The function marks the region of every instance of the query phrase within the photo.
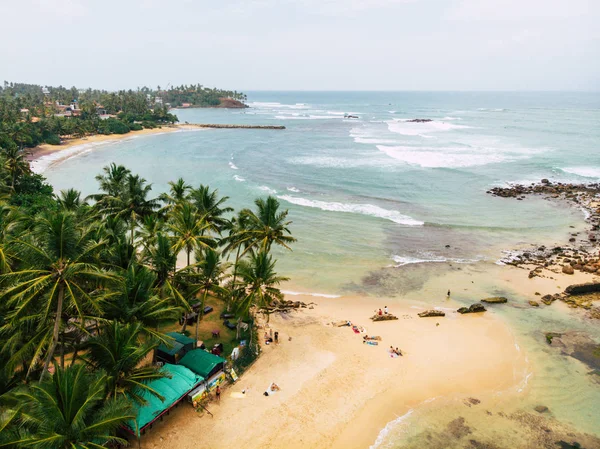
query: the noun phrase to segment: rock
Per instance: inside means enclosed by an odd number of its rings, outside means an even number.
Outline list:
[[[577,240],[573,237],[571,237],[570,239],[569,237],[569,242],[574,242]]]
[[[597,239],[595,235],[593,234],[589,234],[588,239],[592,242],[596,242]]]
[[[590,273],[594,273],[598,270],[597,269],[595,266],[591,265],[586,265],[583,267],[583,271]]]
[[[433,310],[429,310],[419,313],[418,314],[419,317],[441,317],[445,316],[445,313],[443,311],[435,310],[431,309]]]
[[[377,315],[373,315],[370,319],[373,321],[384,321],[393,320],[397,320],[399,319],[395,316],[391,314],[385,314],[381,315],[375,314]]]
[[[414,123],[425,123],[433,121],[432,119],[420,119],[419,118],[415,119],[408,120],[405,122]]]
[[[545,334],[545,336],[548,344],[552,344],[552,341],[554,337],[559,338],[563,335],[559,333],[549,332]]]
[[[481,302],[486,303],[507,303],[508,299],[505,297],[490,297],[488,298],[482,299]]]
[[[577,270],[581,270],[583,267],[584,266],[578,263],[577,263],[572,266],[572,267]]]
[[[539,413],[544,413],[549,411],[549,410],[547,406],[539,405],[535,407],[534,410]]]
[[[600,282],[580,284],[569,285],[565,290],[565,293],[569,295],[573,295],[600,292]]]
[[[539,303],[536,301],[531,300],[527,302],[533,307],[539,307]]]
[[[462,314],[473,313],[477,313],[484,312],[486,311],[485,307],[481,304],[480,303],[476,303],[467,308],[468,307],[462,307],[457,310],[457,312]]]
[[[537,292],[533,293],[537,296],[541,296],[541,293]]]
[[[550,184],[550,181],[547,179],[545,178],[541,180],[542,185],[543,184],[547,184],[546,185]]]
[[[564,265],[562,268],[562,272],[565,274],[572,275],[574,274],[574,268],[570,265]]]

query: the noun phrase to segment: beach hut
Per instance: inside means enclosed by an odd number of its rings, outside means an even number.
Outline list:
[[[188,368],[195,373],[207,379],[195,389],[188,394],[188,401],[192,403],[205,397],[210,392],[225,381],[224,364],[226,360],[222,358],[200,349],[196,349],[187,353],[180,361],[180,364]]]
[[[189,352],[179,360],[179,364],[185,366],[195,373],[207,379],[209,378],[218,372],[223,370],[225,359],[200,349],[196,349]]]
[[[185,355],[185,350],[184,345],[176,341],[168,345],[162,343],[156,350],[156,356],[157,360],[166,363],[177,364],[181,358]]]
[[[186,353],[196,348],[196,342],[195,340],[177,332],[170,332],[165,335],[172,337],[176,341],[182,345],[185,353]]]
[[[179,365],[165,364],[161,371],[166,373],[168,377],[152,380],[147,385],[163,397],[163,400],[151,394],[146,389],[140,394],[146,403],[142,405],[134,402],[134,406],[137,419],[127,422],[127,430],[135,435],[139,437],[144,431],[176,405],[201,383],[205,379],[187,368]]]

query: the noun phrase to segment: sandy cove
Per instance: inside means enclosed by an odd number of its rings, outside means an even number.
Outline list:
[[[208,406],[214,417],[198,415],[187,403],[180,406],[142,438],[142,448],[178,447],[182,449],[199,447],[214,449],[230,447],[261,448],[369,448],[386,424],[427,400],[452,395],[472,396],[497,391],[516,391],[526,374],[525,356],[517,348],[513,337],[506,325],[494,315],[460,316],[454,313],[444,318],[418,319],[415,308],[403,308],[390,302],[391,311],[401,319],[394,321],[372,323],[368,318],[382,303],[382,299],[344,298],[319,300],[315,308],[271,318],[271,327],[279,332],[281,344],[265,346],[262,356],[236,383],[224,391],[221,403]],[[362,336],[347,327],[333,327],[330,322],[346,319],[366,327],[369,335],[380,335],[383,340],[378,347],[362,344]],[[272,381],[282,388],[275,395],[266,397],[262,394]],[[405,357],[391,358],[387,350],[390,345],[401,348]],[[305,297],[307,303],[315,298]]]

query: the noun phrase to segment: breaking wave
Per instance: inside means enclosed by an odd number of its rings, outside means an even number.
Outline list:
[[[229,167],[232,169],[237,170],[239,169],[234,163],[230,161],[229,163]]]
[[[273,195],[274,195],[278,192],[276,190],[272,189],[267,186],[260,186],[259,189]]]
[[[570,167],[562,168],[562,171],[568,173],[583,177],[600,179],[600,168],[596,167],[582,166],[577,167]]]
[[[387,122],[389,131],[399,134],[410,136],[417,136],[437,132],[449,131],[459,129],[466,129],[471,127],[464,125],[459,125],[438,121],[433,121],[421,123],[411,122],[407,120],[393,120]]]
[[[360,214],[388,220],[400,224],[408,226],[421,226],[425,223],[409,216],[403,215],[397,211],[384,209],[378,206],[367,204],[351,204],[335,202],[328,202],[316,200],[312,200],[288,195],[282,195],[277,197],[292,204],[307,207],[317,208],[325,211],[351,213]]]
[[[238,176],[239,175],[234,175],[233,178],[234,179],[239,182],[245,182],[245,178]]]
[[[334,298],[339,298],[342,296],[340,295],[329,294],[321,293],[315,293],[301,292],[291,291],[281,290],[281,292],[287,295],[298,296],[311,296],[315,297]]]

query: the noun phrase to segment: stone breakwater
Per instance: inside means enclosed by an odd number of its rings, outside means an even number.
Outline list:
[[[253,129],[276,130],[283,130],[287,128],[282,125],[252,125],[230,124],[190,124],[186,123],[185,126],[191,126],[201,128],[229,129]]]
[[[529,278],[537,277],[552,277],[552,273],[572,275],[577,271],[591,275],[600,275],[600,184],[585,184],[553,183],[546,179],[542,179],[540,183],[533,183],[529,185],[516,184],[505,188],[499,187],[490,189],[487,193],[497,197],[524,200],[530,195],[538,195],[550,200],[564,201],[583,210],[589,227],[585,232],[571,232],[565,245],[548,248],[544,246],[534,247],[530,250],[511,251],[510,256],[501,261],[506,264],[529,270]],[[584,292],[577,288],[568,288],[563,294],[546,295],[541,298],[545,305],[550,305],[555,299],[560,299],[566,302],[572,307],[581,307],[590,310],[593,317],[600,317],[600,309],[593,309],[592,302],[598,294],[595,288]]]

